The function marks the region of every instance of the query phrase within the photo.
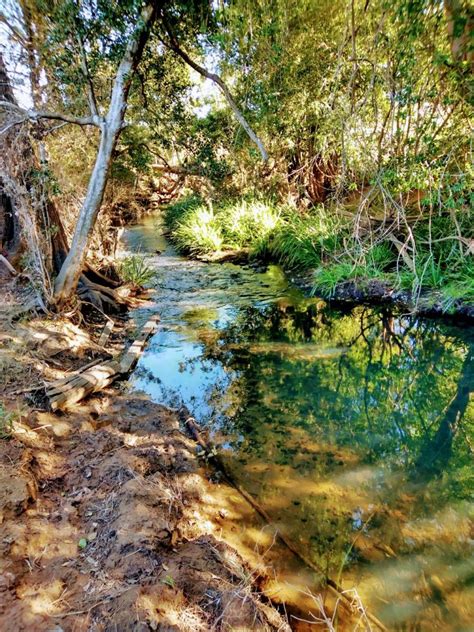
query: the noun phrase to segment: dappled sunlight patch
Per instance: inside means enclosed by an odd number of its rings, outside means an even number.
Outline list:
[[[47,412],[38,412],[36,416],[36,420],[40,429],[44,429],[48,435],[51,433],[57,437],[67,437],[74,430],[74,426],[69,419],[62,418]]]
[[[32,516],[28,523],[28,527],[23,529],[18,533],[15,541],[12,545],[12,555],[18,557],[26,557],[35,563],[40,561],[45,562],[62,558],[66,560],[74,558],[78,555],[78,548],[77,543],[79,539],[77,529],[68,522],[49,521],[48,516],[44,518]]]
[[[17,590],[18,595],[25,603],[25,619],[30,619],[32,625],[35,620],[34,615],[52,615],[62,610],[66,602],[67,592],[63,582],[59,580],[53,580],[46,585],[20,586]]]
[[[403,525],[402,530],[403,537],[410,547],[415,549],[430,546],[438,546],[443,548],[449,546],[463,550],[466,545],[468,546],[472,544],[472,507],[466,503],[455,506],[449,506],[432,515],[426,517],[408,521]]]

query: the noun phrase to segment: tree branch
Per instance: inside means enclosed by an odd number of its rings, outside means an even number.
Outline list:
[[[99,115],[95,93],[92,80],[90,74],[85,50],[83,41],[81,36],[78,31],[77,36],[77,40],[79,45],[80,51],[81,69],[87,84],[87,93],[90,110],[92,117],[98,117]]]
[[[161,13],[162,21],[169,38],[169,42],[162,40],[163,44],[172,50],[186,62],[191,67],[202,76],[214,82],[220,89],[239,122],[249,137],[257,146],[264,161],[268,161],[268,155],[262,141],[253,130],[247,121],[239,108],[227,86],[219,75],[210,72],[205,68],[196,62],[181,48],[168,23],[163,13]]]
[[[68,123],[83,126],[91,125],[100,127],[99,121],[99,117],[77,117],[63,113],[43,111],[33,110],[25,110],[14,104],[8,101],[0,100],[0,107],[11,110],[14,112],[23,116],[23,120],[33,120],[44,119],[59,120]]]

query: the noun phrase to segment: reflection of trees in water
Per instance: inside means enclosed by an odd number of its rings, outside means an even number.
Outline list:
[[[296,424],[322,440],[350,446],[358,451],[366,463],[386,459],[395,464],[407,466],[425,461],[430,450],[439,450],[440,442],[447,446],[446,437],[454,438],[454,428],[467,408],[466,384],[472,383],[471,345],[458,337],[458,332],[442,324],[405,317],[398,318],[385,311],[362,309],[346,314],[313,305],[301,307],[291,304],[276,304],[263,310],[252,307],[242,310],[235,321],[223,331],[218,349],[219,358],[226,366],[235,369],[240,377],[233,388],[242,410],[229,421],[229,431],[237,429],[246,435],[249,450],[264,451],[260,436],[261,422],[268,421],[277,433],[288,425]],[[248,348],[254,341],[282,341],[344,348],[338,359],[300,358],[279,353],[252,353]],[[437,458],[438,467],[447,468],[450,460]],[[436,423],[440,424],[438,432],[433,432]],[[453,414],[458,421],[451,421]]]
[[[446,468],[453,452],[453,442],[457,433],[460,429],[469,404],[471,394],[474,390],[474,345],[470,345],[461,369],[454,396],[440,419],[438,426],[434,432],[427,436],[421,447],[418,457],[415,462],[415,471],[426,478],[440,475]]]
[[[290,536],[296,543],[307,536],[306,549],[322,566],[326,561],[331,572],[337,571],[342,563],[361,561],[391,560],[384,572],[399,583],[387,597],[395,604],[398,599],[432,609],[444,604],[444,588],[440,583],[444,565],[449,565],[452,586],[461,587],[466,582],[462,574],[464,547],[458,536],[439,524],[444,534],[426,541],[423,529],[450,507],[459,518],[456,502],[470,494],[466,473],[472,458],[466,435],[473,411],[469,406],[469,396],[474,386],[474,344],[468,334],[434,321],[394,316],[388,312],[361,308],[345,313],[312,305],[299,306],[289,303],[259,309],[252,307],[240,311],[235,321],[221,333],[220,339],[206,349],[205,357],[219,360],[238,377],[233,380],[234,414],[227,419],[226,432],[237,437],[243,462],[235,469],[252,483],[251,466],[269,463],[270,467],[255,470],[263,481],[262,492],[270,503],[276,495],[279,501],[268,511],[290,529]],[[361,488],[368,485],[375,502],[367,513],[350,504],[358,495],[350,492],[336,501],[317,490],[317,480],[340,482],[342,472],[352,477],[363,465],[378,473],[370,482],[361,482]],[[282,343],[305,345],[316,352],[300,357]],[[288,480],[297,487],[306,475],[315,492],[288,488]],[[404,525],[409,521],[416,541],[407,544]],[[337,347],[342,352],[325,357],[317,351]],[[361,516],[365,526],[354,526],[350,510]],[[454,614],[445,610],[441,615],[453,620]],[[403,581],[404,565],[412,570]],[[457,563],[461,574],[454,582]],[[343,463],[344,454],[354,457]],[[432,582],[431,573],[439,573]]]

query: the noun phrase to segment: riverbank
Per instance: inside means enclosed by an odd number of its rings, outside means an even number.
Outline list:
[[[61,379],[84,366],[119,352],[136,331],[134,320],[116,320],[105,349],[99,342],[104,323],[99,322],[80,327],[63,318],[46,317],[22,312],[23,296],[16,285],[4,283],[0,323],[2,386],[0,400],[0,539],[1,545],[0,620],[2,629],[50,631],[107,630],[176,630],[187,632],[214,630],[306,630],[315,617],[332,616],[339,609],[338,619],[352,629],[360,602],[350,590],[344,600],[355,605],[339,604],[339,598],[319,585],[321,578],[301,567],[301,562],[277,538],[275,525],[269,525],[241,493],[221,476],[187,431],[180,411],[153,403],[147,396],[119,384],[56,413],[49,412],[43,383]],[[323,592],[313,595],[309,587]]]
[[[129,253],[140,251],[145,262],[155,273],[151,290],[160,307],[161,327],[143,355],[131,379],[132,388],[148,393],[153,400],[176,408],[183,404],[207,431],[232,479],[255,501],[298,553],[347,589],[355,588],[364,606],[389,628],[404,624],[452,630],[462,629],[471,616],[467,602],[468,586],[462,573],[469,548],[468,537],[469,470],[472,456],[470,433],[473,409],[465,395],[472,387],[472,329],[447,322],[364,306],[339,308],[303,294],[278,265],[207,263],[182,256],[164,235],[161,215],[130,228],[123,237]],[[235,524],[240,534],[235,546],[262,547],[261,535],[242,512]],[[288,584],[292,585],[308,570],[302,563]],[[289,559],[283,554],[274,568],[282,568]],[[455,412],[460,422],[454,427],[449,420]]]
[[[192,632],[211,629],[290,630],[286,620],[260,591],[269,571],[256,554],[253,567],[219,536],[224,516],[231,511],[232,490],[218,489],[196,455],[196,443],[184,432],[177,412],[152,403],[147,397],[118,388],[109,388],[62,413],[48,413],[42,383],[60,378],[91,361],[99,359],[118,349],[134,328],[132,321],[119,323],[104,349],[98,343],[101,327],[80,328],[61,318],[23,317],[21,322],[11,318],[18,297],[5,286],[0,320],[2,387],[0,414],[0,540],[1,544],[0,627],[6,630],[179,630]]]
[[[206,205],[199,198],[189,197],[165,208],[164,218],[169,237],[181,251],[190,256],[206,262],[232,262],[240,264],[250,263],[256,267],[274,262],[282,265],[297,286],[310,296],[319,296],[327,300],[352,304],[374,304],[395,307],[415,314],[458,318],[474,322],[474,258],[469,247],[445,248],[450,239],[442,236],[427,246],[426,226],[419,227],[416,240],[418,251],[415,258],[392,232],[368,245],[351,235],[352,226],[341,209],[318,208],[303,215],[271,201],[232,201]],[[444,220],[435,219],[430,231],[437,233],[445,228]]]

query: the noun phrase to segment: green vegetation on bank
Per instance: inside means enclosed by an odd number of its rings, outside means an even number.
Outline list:
[[[330,298],[342,282],[353,279],[362,289],[368,280],[380,280],[395,289],[409,290],[416,301],[425,290],[430,291],[433,301],[440,302],[448,312],[458,300],[474,304],[474,258],[470,248],[474,235],[472,214],[467,205],[457,209],[456,220],[450,211],[432,216],[428,221],[415,221],[407,225],[410,236],[409,241],[381,228],[370,233],[369,237],[354,233],[354,219],[344,207],[319,206],[303,213],[268,199],[244,199],[236,201],[205,202],[197,196],[190,196],[165,208],[165,222],[171,237],[180,250],[196,256],[234,249],[247,249],[251,257],[276,261],[289,268],[301,271],[313,271],[314,291]]]

